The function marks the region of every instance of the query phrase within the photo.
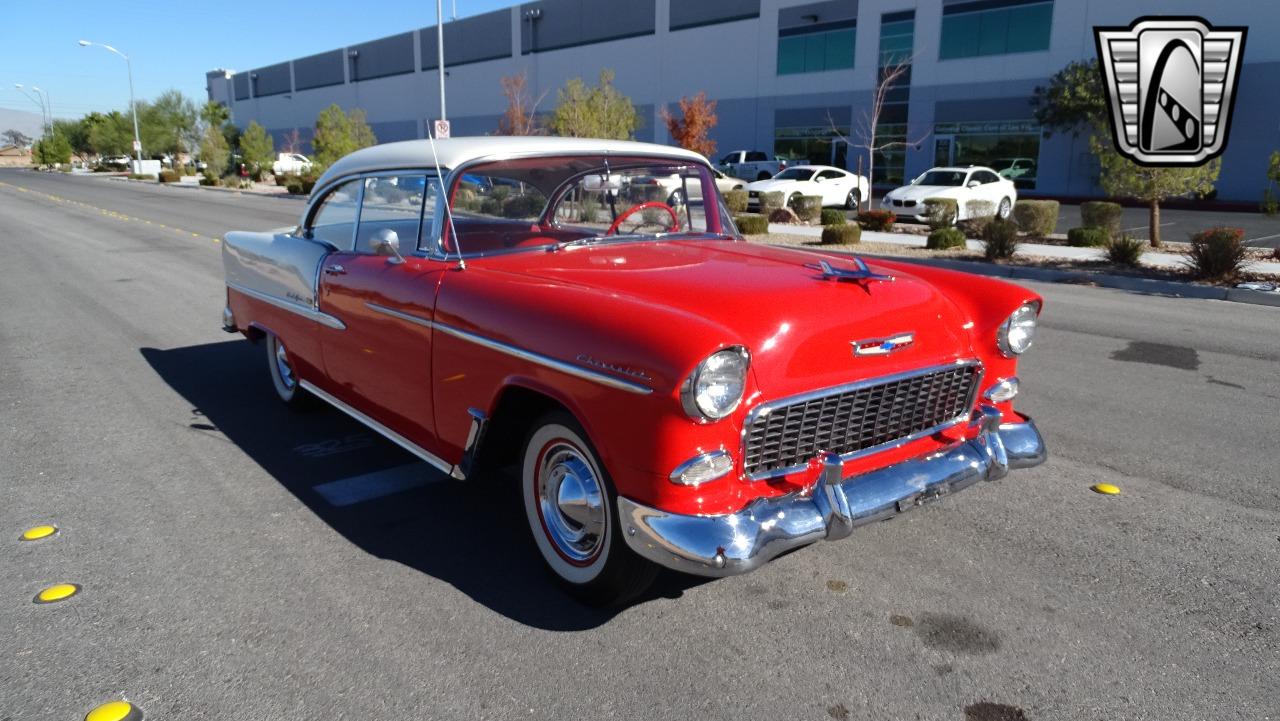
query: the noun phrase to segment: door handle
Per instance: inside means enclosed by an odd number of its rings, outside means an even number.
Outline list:
[[[346,273],[345,268],[341,265],[335,264],[324,267],[324,272],[329,275],[341,275]]]

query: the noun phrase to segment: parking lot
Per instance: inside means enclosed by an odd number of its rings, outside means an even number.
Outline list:
[[[1046,299],[1040,337],[1020,366],[1022,410],[1035,417],[1051,451],[1048,462],[883,524],[784,556],[753,575],[710,581],[667,574],[638,604],[608,612],[581,607],[560,593],[540,568],[508,475],[450,481],[336,411],[294,415],[273,397],[262,348],[218,329],[224,294],[219,239],[226,230],[291,226],[303,206],[298,200],[22,171],[0,171],[6,256],[0,264],[0,486],[6,490],[0,509],[0,624],[9,639],[0,658],[0,719],[72,719],[122,693],[153,719],[472,718],[909,719],[950,720],[1277,719],[1280,700],[1280,487],[1275,483],[1280,311],[1269,307],[1151,296],[1069,285],[1032,284]],[[32,604],[38,591],[59,581],[80,584],[79,594],[58,604]],[[53,522],[61,532],[39,542],[18,542],[23,529]],[[1118,497],[1091,493],[1098,481],[1119,485]]]

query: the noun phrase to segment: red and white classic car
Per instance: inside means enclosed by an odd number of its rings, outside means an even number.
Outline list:
[[[319,180],[296,229],[270,233],[231,232],[223,245],[227,290],[223,328],[263,342],[274,389],[286,404],[325,400],[454,478],[474,478],[477,468],[516,467],[531,535],[548,568],[575,595],[593,604],[617,603],[644,590],[660,566],[710,577],[745,573],[799,545],[844,537],[857,525],[894,516],[937,497],[1045,460],[1046,450],[1033,421],[1015,411],[1017,357],[1031,345],[1042,299],[1012,284],[927,267],[745,242],[734,227],[704,157],[678,149],[644,143],[554,138],[459,138],[392,143],[358,151],[334,164]],[[671,190],[638,179],[679,176],[685,203],[667,205]]]

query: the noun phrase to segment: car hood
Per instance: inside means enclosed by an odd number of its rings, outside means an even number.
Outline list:
[[[787,179],[781,180],[771,179],[752,182],[747,184],[745,188],[749,191],[768,192],[785,190],[798,184],[807,181],[802,181]]]
[[[894,189],[890,194],[895,199],[922,201],[927,198],[940,197],[956,198],[964,188],[953,186],[909,185]]]
[[[868,377],[973,357],[969,319],[933,285],[896,267],[892,272],[869,259],[870,269],[895,276],[893,281],[837,281],[824,278],[817,265],[822,259],[843,270],[856,267],[851,257],[723,240],[691,240],[629,243],[572,248],[556,252],[517,253],[485,259],[486,267],[536,278],[543,288],[553,284],[576,289],[589,288],[597,306],[592,312],[616,313],[615,331],[626,334],[631,324],[659,324],[679,343],[694,350],[690,365],[720,347],[742,344],[751,352],[756,382],[766,397],[779,397]],[[915,342],[891,354],[855,356],[851,343],[900,335],[913,332]],[[640,364],[644,359],[625,359]]]

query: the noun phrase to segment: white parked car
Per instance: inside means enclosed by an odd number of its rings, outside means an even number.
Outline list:
[[[736,150],[724,155],[716,165],[716,169],[725,173],[730,176],[750,181],[767,179],[787,168],[787,162],[760,151]]]
[[[937,167],[925,172],[907,185],[891,191],[884,196],[880,204],[883,209],[892,211],[900,217],[912,217],[921,222],[925,221],[927,210],[924,201],[929,198],[949,198],[957,201],[957,220],[968,219],[967,205],[969,201],[986,201],[991,203],[996,215],[1002,218],[1008,218],[1017,199],[1017,191],[1012,181],[1002,177],[989,167],[971,166],[967,167]]]
[[[869,193],[869,182],[866,178],[835,167],[815,165],[800,165],[787,168],[770,179],[749,183],[746,187],[749,205],[758,205],[760,193],[783,191],[785,204],[791,206],[800,196],[822,196],[824,206],[839,206],[849,209],[856,208],[861,200]]]
[[[312,166],[312,162],[304,155],[293,153],[278,153],[277,159],[272,166],[272,171],[274,175],[291,174],[299,174],[304,173],[310,170]]]
[[[631,185],[657,185],[662,187],[666,192],[665,202],[671,206],[683,205],[685,201],[685,189],[680,174],[658,177],[650,176],[631,180]],[[712,173],[718,192],[723,195],[734,189],[744,189],[747,182],[741,179],[728,176],[721,172],[713,169]],[[688,179],[688,191],[691,198],[696,201],[701,199],[701,185],[695,178]]]

